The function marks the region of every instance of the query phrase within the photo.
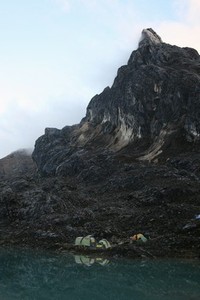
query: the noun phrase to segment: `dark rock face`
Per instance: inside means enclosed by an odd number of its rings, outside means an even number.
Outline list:
[[[0,165],[2,177],[0,184],[1,225],[0,229],[1,239],[7,243],[12,239],[16,243],[32,244],[53,245],[64,242],[71,242],[79,235],[93,234],[98,237],[104,237],[115,243],[128,240],[131,235],[140,232],[152,238],[140,253],[150,253],[154,256],[167,256],[198,257],[200,248],[199,238],[200,234],[200,219],[195,217],[200,214],[200,93],[200,57],[196,50],[189,48],[182,48],[163,43],[160,37],[151,29],[145,29],[142,34],[138,49],[131,54],[128,64],[119,68],[117,75],[111,88],[107,86],[101,94],[93,97],[88,106],[86,115],[78,125],[67,126],[60,130],[53,128],[47,128],[44,135],[37,139],[32,157],[37,166],[37,173],[30,169],[23,173],[18,172],[13,176],[5,176]],[[126,253],[136,253],[128,246],[122,247]]]
[[[111,88],[107,87],[100,95],[96,95],[89,103],[86,116],[79,125],[72,127],[67,127],[61,130],[51,129],[46,130],[45,135],[39,138],[36,142],[33,158],[36,162],[40,171],[46,174],[58,174],[63,164],[68,166],[71,154],[78,151],[77,148],[84,149],[88,147],[102,147],[107,148],[113,151],[118,151],[128,145],[133,144],[147,146],[141,148],[145,160],[151,160],[158,156],[162,150],[163,146],[171,136],[175,136],[176,133],[186,141],[190,142],[199,141],[200,135],[200,58],[196,50],[189,48],[182,48],[163,43],[160,37],[151,29],[147,29],[142,31],[142,38],[139,44],[139,48],[131,54],[128,64],[119,68],[118,73]],[[140,151],[138,151],[137,157],[142,156]]]

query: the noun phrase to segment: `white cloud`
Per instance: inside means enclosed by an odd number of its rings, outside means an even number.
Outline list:
[[[189,9],[187,14],[188,16],[188,21],[192,24],[196,25],[200,25],[200,1],[198,0],[190,0],[186,1],[188,2],[188,7]]]
[[[200,42],[199,38],[200,34],[200,0],[174,0],[174,6],[177,12],[179,19],[175,21],[165,21],[160,23],[158,27],[160,34],[165,42],[172,43],[182,47],[188,46],[196,49],[200,54]]]

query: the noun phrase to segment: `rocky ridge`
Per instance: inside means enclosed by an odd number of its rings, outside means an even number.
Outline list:
[[[200,173],[200,122],[200,56],[196,50],[189,48],[182,48],[164,43],[152,29],[144,29],[137,50],[133,51],[126,66],[120,67],[112,87],[106,87],[101,94],[94,96],[88,105],[86,115],[78,125],[67,126],[62,129],[50,128],[45,129],[45,134],[36,141],[32,157],[37,166],[37,171],[27,170],[26,174],[20,174],[8,177],[4,176],[0,184],[1,194],[1,240],[5,243],[39,244],[53,247],[57,244],[71,243],[77,235],[93,234],[98,237],[104,237],[116,244],[123,241],[128,244],[121,247],[118,253],[133,256],[138,253],[133,246],[128,243],[130,235],[141,232],[152,239],[140,249],[140,254],[149,253],[153,256],[167,256],[198,257],[200,248],[200,221],[198,217],[200,213],[200,189],[199,185]]]

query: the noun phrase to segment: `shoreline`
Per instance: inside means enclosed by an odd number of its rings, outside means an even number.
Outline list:
[[[25,249],[49,251],[52,251],[59,254],[66,253],[66,252],[75,255],[95,256],[99,256],[105,258],[117,258],[140,259],[150,259],[154,260],[161,259],[191,259],[195,260],[200,261],[200,255],[199,250],[195,248],[185,249],[177,247],[172,248],[170,244],[166,244],[165,246],[161,243],[157,243],[156,244],[154,240],[150,240],[143,244],[135,242],[135,243],[114,244],[110,249],[93,249],[77,247],[73,243],[69,243],[62,241],[54,241],[47,239],[39,240],[30,239],[28,240],[21,237],[11,239],[11,235],[9,239],[1,239],[0,244],[0,248],[18,248],[21,250]]]

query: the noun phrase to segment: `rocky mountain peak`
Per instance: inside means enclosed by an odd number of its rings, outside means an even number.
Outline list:
[[[183,140],[190,143],[200,141],[200,56],[196,50],[189,48],[182,48],[163,43],[161,39],[153,29],[149,28],[142,31],[142,37],[138,49],[133,51],[127,64],[119,68],[117,75],[112,86],[104,89],[101,94],[94,96],[88,104],[86,115],[77,126],[66,126],[62,130],[50,129],[46,130],[45,134],[36,141],[33,157],[41,171],[47,174],[53,174],[66,173],[66,169],[79,161],[76,169],[82,168],[82,154],[89,149],[96,149],[92,151],[102,149],[117,152],[131,145],[135,149],[134,154],[137,159],[152,161],[159,158],[170,141],[179,136]]]
[[[129,255],[135,258],[179,257],[199,259],[200,247],[199,239],[200,233],[200,150],[200,57],[196,50],[189,48],[182,48],[163,43],[158,35],[151,29],[145,29],[142,34],[142,38],[138,49],[133,51],[127,64],[119,68],[113,85],[104,89],[100,94],[93,97],[88,105],[86,115],[79,124],[58,129],[54,128],[46,128],[44,135],[37,139],[32,157],[37,165],[37,171],[30,155],[22,151],[11,154],[0,161],[0,223],[1,245],[31,245],[38,248],[41,244],[44,248],[77,251],[73,246],[76,237],[92,234],[98,239],[107,238],[114,247],[109,250],[109,255]],[[150,240],[144,245],[128,244],[129,237],[141,232]]]
[[[150,45],[162,43],[162,39],[160,37],[152,28],[147,28],[149,29],[143,29],[141,36],[140,42],[139,43],[139,47],[142,47],[146,45]]]

